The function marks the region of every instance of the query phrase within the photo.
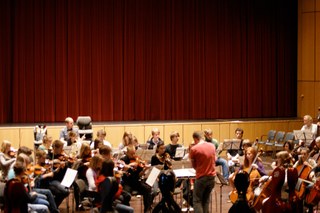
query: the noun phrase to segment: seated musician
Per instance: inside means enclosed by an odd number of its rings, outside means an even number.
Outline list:
[[[293,149],[293,145],[292,142],[288,141],[286,141],[283,145],[283,151],[287,151],[289,154],[293,162],[295,162],[295,158],[293,157],[291,153]],[[275,169],[277,166],[277,161],[273,161],[271,165],[272,169]]]
[[[111,149],[112,147],[112,146],[110,142],[106,140],[105,141],[106,135],[106,131],[102,129],[101,129],[97,131],[97,136],[93,143],[90,144],[90,148],[93,150],[99,149],[98,144],[102,145],[106,145],[110,147]]]
[[[59,140],[55,140],[52,145],[53,150],[52,151],[52,152],[48,154],[49,158],[52,162],[51,161],[52,165],[53,177],[51,178],[41,179],[40,183],[40,187],[43,188],[49,188],[54,195],[55,197],[55,201],[57,206],[59,206],[65,198],[69,195],[69,191],[65,187],[61,185],[61,183],[68,168],[72,166],[72,162],[68,161],[69,157],[63,152],[63,148],[64,144],[63,142]]]
[[[261,208],[263,212],[277,212],[278,209],[280,209],[284,212],[297,212],[297,199],[295,191],[295,187],[298,179],[298,172],[296,168],[292,168],[293,162],[292,156],[286,151],[281,151],[276,154],[276,167],[270,176],[265,176],[260,179],[260,183],[264,183],[261,193],[257,195],[254,207],[256,211],[260,211]]]
[[[318,128],[317,124],[313,124],[313,118],[309,115],[305,115],[303,119],[303,122],[304,124],[301,129],[303,131],[310,131],[312,133],[313,139],[315,139],[317,134],[317,130]],[[305,141],[308,143],[305,145],[309,146],[311,142],[312,141]],[[303,141],[301,139],[299,142],[299,145],[301,145]]]
[[[171,159],[175,159],[176,150],[178,147],[182,147],[182,145],[180,144],[178,144],[179,138],[180,136],[178,132],[176,131],[174,131],[170,133],[170,137],[171,143],[166,146],[165,152],[169,154]]]
[[[141,161],[135,154],[136,151],[134,146],[128,146],[126,155],[120,159],[125,163],[124,169],[125,172],[122,179],[123,179],[123,190],[128,192],[131,193],[134,191],[136,191],[143,195],[144,205],[144,212],[146,212],[150,211],[151,205],[153,201],[153,197],[151,193],[151,187],[147,186],[143,179],[141,181],[141,177],[145,171],[145,170],[149,167],[144,164]]]
[[[156,148],[156,145],[161,141],[162,141],[160,137],[159,138],[160,134],[160,130],[157,128],[153,128],[151,134],[151,138],[146,142],[148,145],[148,149],[152,149]]]
[[[47,154],[52,151],[52,144],[53,140],[52,136],[45,135],[43,138],[42,143],[38,148],[38,150],[44,150]]]
[[[212,137],[213,132],[212,131],[211,129],[205,129],[204,131],[205,141],[208,142],[213,143],[215,145],[216,149],[216,156],[218,156],[215,163],[217,167],[218,165],[222,166],[222,170],[224,179],[228,182],[229,174],[229,168],[226,160],[218,155],[221,154],[218,152],[223,151],[219,147],[218,141]]]
[[[20,163],[24,165],[27,169],[26,174],[27,172],[29,176],[33,176],[33,180],[31,178],[28,184],[29,189],[27,190],[31,193],[36,193],[37,197],[34,202],[30,205],[34,210],[37,206],[39,204],[48,206],[51,212],[59,212],[59,211],[54,200],[54,196],[53,195],[49,189],[44,189],[38,188],[38,187],[34,181],[38,178],[44,173],[43,176],[45,176],[52,177],[53,173],[51,171],[51,174],[46,172],[46,169],[39,164],[40,158],[44,159],[44,161],[46,157],[46,153],[42,150],[38,150],[36,153],[36,165],[34,165],[34,166],[30,164],[30,157],[22,152],[22,153],[19,154],[17,158],[16,163]],[[15,178],[14,170],[14,166],[9,172],[9,180]]]
[[[4,140],[2,143],[1,147],[0,156],[0,169],[2,180],[6,180],[7,178],[8,173],[10,166],[14,163],[16,159],[15,155],[12,154],[11,147],[11,142]]]
[[[235,133],[236,139],[240,140],[240,144],[239,149],[228,149],[227,152],[228,165],[231,173],[235,172],[234,171],[234,167],[240,165],[240,161],[239,157],[244,155],[242,144],[243,142],[243,129],[239,128],[238,127],[235,131]]]
[[[131,144],[132,144],[133,136],[131,132],[127,131],[125,131],[123,135],[122,140],[118,147],[120,151],[121,150],[124,154],[126,151],[126,147]]]
[[[69,135],[68,133],[72,131],[72,132],[76,133],[77,137],[79,137],[79,135],[78,131],[79,131],[77,127],[74,127],[74,121],[71,117],[67,117],[65,120],[65,127],[64,127],[61,129],[59,138],[63,143],[67,143],[65,142],[69,139]]]
[[[105,145],[103,145],[99,148],[99,152],[101,156],[104,160],[111,160],[115,161],[117,169],[116,170],[115,175],[118,177],[122,177],[123,173],[123,171],[122,171],[125,164],[125,163],[116,159],[112,159],[111,151],[112,153],[112,151],[110,147]],[[131,195],[129,192],[122,190],[121,194],[120,195],[117,199],[118,200],[123,204],[129,206],[130,206]]]
[[[100,213],[110,212],[114,212],[114,210],[117,210],[117,212],[125,212],[132,213],[135,211],[132,207],[115,202],[114,202],[119,189],[119,185],[118,182],[114,176],[114,162],[110,159],[106,160],[103,160],[102,162],[100,171],[98,176],[95,182],[99,196],[100,194],[101,204]]]
[[[240,166],[240,170],[243,170],[249,173],[250,181],[252,182],[253,180],[254,184],[252,185],[256,185],[258,182],[260,177],[261,177],[267,174],[266,173],[263,165],[261,159],[256,155],[258,154],[256,149],[252,147],[249,147],[245,149],[245,153],[244,156],[245,156],[243,164]],[[234,189],[235,192],[234,180],[236,173],[237,172],[235,172],[231,174],[229,178],[230,184]]]
[[[37,197],[36,193],[31,193],[33,194],[28,193],[28,192],[24,185],[27,182],[28,178],[25,172],[26,172],[26,167],[20,162],[19,162],[14,165],[14,169],[15,177],[7,182],[5,188],[4,192],[5,204],[5,212],[18,212],[25,213],[29,212],[29,207],[31,208],[28,204],[34,202]],[[37,205],[38,208],[33,211],[46,213],[49,212],[48,208],[44,205]]]
[[[151,166],[156,166],[158,169],[163,170],[171,169],[172,167],[171,159],[169,154],[165,152],[166,147],[165,146],[163,141],[162,141],[157,144],[156,153],[151,158]]]

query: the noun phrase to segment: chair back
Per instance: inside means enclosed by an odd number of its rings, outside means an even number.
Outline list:
[[[283,131],[278,131],[275,136],[275,139],[273,139],[279,143],[283,142],[285,134],[285,132]]]
[[[295,136],[294,135],[292,132],[287,132],[284,139],[284,142],[291,141],[293,141]]]
[[[277,130],[269,130],[267,137],[267,141],[268,139],[270,141],[275,139],[276,131]]]

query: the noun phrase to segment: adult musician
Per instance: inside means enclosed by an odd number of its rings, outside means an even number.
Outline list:
[[[79,137],[78,128],[76,127],[74,127],[74,121],[71,117],[67,117],[65,120],[65,127],[62,128],[60,132],[60,137],[59,137],[61,141],[67,141],[69,139],[69,135],[68,133],[72,131],[77,134],[75,135],[78,137]]]
[[[151,193],[151,188],[147,186],[143,180],[141,180],[141,175],[144,173],[147,166],[143,165],[141,165],[141,160],[136,156],[136,152],[135,147],[131,146],[128,146],[127,149],[126,155],[120,159],[125,163],[124,168],[123,168],[125,172],[122,179],[123,179],[123,190],[127,192],[132,193],[133,191],[137,191],[143,195],[144,205],[144,212],[149,212],[153,201],[153,196]]]
[[[196,131],[192,135],[195,145],[191,148],[189,156],[193,167],[196,171],[196,179],[194,184],[193,201],[194,210],[195,213],[200,212],[209,213],[209,204],[210,196],[211,192],[214,187],[215,183],[215,179],[216,173],[215,169],[216,153],[215,144],[205,142],[202,138],[202,132]]]
[[[182,145],[180,144],[178,144],[179,138],[180,136],[178,132],[176,131],[174,131],[170,133],[170,139],[171,143],[166,146],[165,152],[169,154],[172,160],[173,159],[175,158],[176,150],[178,147],[182,147]]]
[[[222,170],[224,179],[228,182],[229,174],[229,168],[226,160],[224,159],[219,156],[218,157],[219,153],[215,153],[217,154],[217,157],[215,164],[218,166],[222,166]],[[212,137],[212,130],[210,129],[205,129],[204,131],[205,141],[208,142],[213,143],[215,146],[216,150],[218,150],[219,145],[217,140]]]
[[[3,180],[5,180],[7,177],[10,166],[11,165],[15,162],[16,159],[15,156],[10,155],[11,151],[11,142],[4,140],[2,143],[1,147],[0,156],[0,161],[1,175]]]
[[[315,139],[317,134],[317,125],[315,124],[313,124],[313,118],[309,115],[305,115],[303,119],[304,124],[301,129],[303,131],[308,131],[312,133],[313,139]],[[311,141],[306,141],[306,142],[308,146],[310,145]],[[299,145],[301,145],[302,141],[301,140]]]

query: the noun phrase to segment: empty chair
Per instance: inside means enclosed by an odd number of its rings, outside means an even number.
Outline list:
[[[258,140],[258,149],[262,148],[261,147],[261,145],[264,149],[265,147],[265,145],[266,143],[274,140],[276,134],[276,130],[269,130],[268,134],[266,135],[261,135],[260,140],[259,142]]]
[[[78,132],[80,137],[82,138],[84,136],[86,141],[87,140],[92,141],[93,136],[92,121],[90,116],[79,116],[76,121],[78,128],[79,126],[79,130]]]
[[[272,156],[274,159],[275,155],[276,149],[275,145],[278,144],[283,146],[283,142],[285,134],[285,132],[283,131],[278,131],[275,136],[274,140],[266,142],[266,144],[265,142],[266,150],[269,145],[272,149]]]

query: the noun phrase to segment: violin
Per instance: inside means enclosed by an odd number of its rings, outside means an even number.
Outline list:
[[[156,155],[160,162],[164,164],[164,170],[166,170],[172,168],[172,162],[169,154],[168,153],[164,153],[164,154],[160,156],[161,155],[156,154],[158,155]]]
[[[310,191],[306,196],[306,200],[305,198],[307,204],[315,206],[316,204],[317,206],[320,200],[320,179],[318,179]]]

